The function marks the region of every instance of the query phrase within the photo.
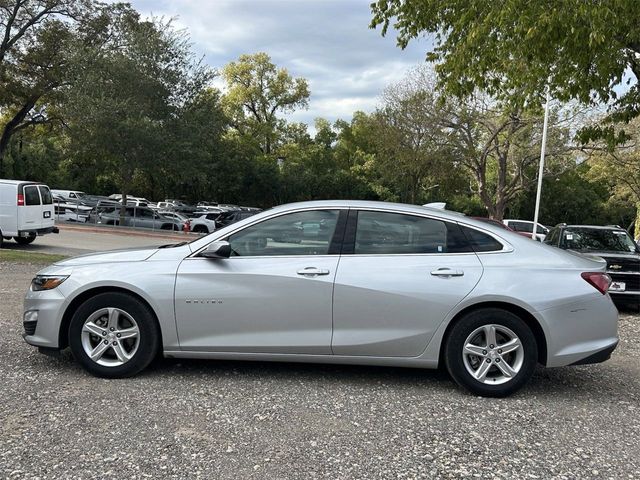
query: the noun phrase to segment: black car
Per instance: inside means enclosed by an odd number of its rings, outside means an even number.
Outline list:
[[[640,308],[640,249],[626,230],[616,226],[605,226],[571,225],[560,224],[552,229],[545,238],[544,243],[561,248],[601,257],[607,262],[607,272],[611,277],[613,281],[609,289],[612,299],[618,304]]]

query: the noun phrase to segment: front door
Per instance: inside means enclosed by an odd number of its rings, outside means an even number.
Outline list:
[[[175,293],[176,319],[180,345],[183,350],[201,351],[275,353],[331,354],[333,284],[339,259],[339,249],[335,248],[340,210],[323,210],[309,210],[275,216],[251,225],[227,237],[232,249],[232,257],[225,259],[210,259],[196,256],[185,259],[178,269]]]
[[[343,254],[336,277],[334,295],[334,332],[332,346],[333,353],[337,355],[396,357],[418,357],[424,350],[435,331],[453,307],[472,291],[482,275],[482,266],[476,254],[464,245],[465,238],[457,224],[424,217],[377,211],[359,211],[357,215],[356,228],[350,254]],[[353,210],[350,222],[356,216]]]

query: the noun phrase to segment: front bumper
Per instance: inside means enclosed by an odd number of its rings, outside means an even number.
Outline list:
[[[37,311],[37,321],[22,321],[25,328],[23,335],[24,340],[29,344],[35,346],[55,349],[59,348],[59,338],[60,326],[66,298],[62,294],[59,289],[53,289],[39,292],[28,291],[24,301],[24,311]]]

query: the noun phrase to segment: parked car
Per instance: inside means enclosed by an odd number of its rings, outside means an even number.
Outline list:
[[[97,215],[97,223],[108,225],[117,225],[140,228],[148,228],[160,230],[183,230],[183,223],[159,214],[152,209],[147,207],[139,207],[127,206],[124,221],[121,220],[120,213],[120,207],[107,207],[100,209]]]
[[[455,213],[410,205],[354,201],[314,201],[275,207],[191,242],[134,250],[97,253],[61,261],[37,273],[24,302],[24,339],[49,354],[69,346],[76,360],[92,374],[112,378],[134,375],[144,369],[161,351],[166,357],[316,362],[437,368],[443,362],[455,381],[477,395],[505,396],[525,385],[539,363],[551,367],[600,362],[608,359],[618,342],[618,313],[607,292],[610,281],[604,261],[557,249]],[[274,241],[277,232],[294,230],[303,224],[325,225],[317,235],[292,242]],[[386,231],[410,232],[408,236],[388,238]],[[368,231],[375,221],[380,229]]]
[[[12,238],[19,244],[28,244],[33,242],[37,236],[52,233],[58,233],[58,228],[54,226],[53,203],[51,192],[48,186],[40,183],[18,180],[12,180],[0,179],[0,247],[2,247],[3,241]]]
[[[260,210],[234,210],[222,212],[216,220],[217,224],[219,228],[227,226],[250,217],[260,212]]]
[[[505,230],[511,231],[528,238],[531,239],[531,234],[529,233],[522,232],[518,232],[512,229],[502,222],[492,219],[484,217],[471,217],[471,218],[487,223],[494,225],[500,228],[507,229]]]
[[[54,216],[56,221],[85,223],[89,221],[93,207],[82,204],[78,204],[73,202],[67,202],[59,196],[54,196]]]
[[[173,211],[187,215],[191,214],[197,210],[194,206],[188,204],[180,200],[170,199],[165,199],[164,202],[158,202],[157,205],[158,209],[166,211]]]
[[[195,233],[201,233],[208,234],[213,232],[216,228],[215,220],[209,219],[206,214],[196,217],[189,218],[177,212],[165,211],[158,211],[159,214],[172,219],[184,225],[187,222],[189,222],[191,231]]]
[[[607,262],[607,272],[613,280],[608,290],[613,300],[621,306],[627,306],[640,307],[640,249],[626,230],[617,226],[568,225],[561,224],[551,229],[545,240],[546,244],[561,248],[595,256],[601,257]]]
[[[84,199],[82,198],[86,196],[85,192],[80,191],[70,190],[52,189],[51,191],[52,195],[55,195],[63,198],[65,201],[78,203]]]
[[[143,197],[138,197],[131,195],[127,195],[127,204],[128,206],[156,208],[157,205]],[[111,194],[108,198],[111,200],[115,200],[121,204],[123,199],[123,194]]]
[[[533,231],[533,226],[534,222],[530,221],[522,220],[504,219],[503,223],[514,231],[520,233],[528,233],[530,238]],[[549,230],[549,228],[539,223],[538,222],[536,233],[536,239],[541,242],[543,242]]]
[[[82,199],[78,202],[82,205],[89,206],[94,208],[100,205],[104,206],[108,205],[115,206],[121,204],[115,200],[105,196],[91,195],[86,194],[80,198]],[[71,203],[76,203],[75,201]]]

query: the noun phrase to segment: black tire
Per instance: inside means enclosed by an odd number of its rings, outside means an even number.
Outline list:
[[[192,231],[195,233],[208,234],[209,232],[207,227],[203,225],[196,225],[193,229]]]
[[[69,329],[69,345],[76,360],[88,371],[95,376],[107,378],[121,378],[133,376],[147,367],[155,357],[160,348],[160,332],[153,312],[142,302],[130,295],[118,292],[99,294],[87,300],[74,312]],[[130,359],[121,365],[115,366],[107,366],[94,362],[85,351],[82,341],[82,330],[86,320],[94,313],[105,308],[118,308],[130,315],[136,321],[139,331],[139,342],[134,354]]]
[[[25,245],[30,244],[36,239],[36,235],[31,235],[27,237],[13,237],[16,243],[20,245]]]
[[[538,351],[535,336],[525,321],[511,312],[497,308],[485,308],[468,313],[457,321],[447,336],[444,347],[444,358],[447,369],[452,378],[461,386],[475,394],[488,397],[506,397],[521,388],[529,381],[536,367],[538,356]],[[463,354],[465,343],[470,335],[485,325],[496,325],[512,331],[518,338],[522,347],[521,365],[515,375],[504,383],[498,384],[489,384],[478,380],[468,371]],[[473,367],[471,359],[479,365],[486,360],[493,360],[487,362],[490,369],[487,375],[488,381],[500,381],[500,375],[504,376],[496,363],[496,358],[503,362],[513,360],[516,353],[512,353],[491,358],[485,357],[468,357],[468,363]],[[495,345],[495,350],[485,350],[490,355],[497,355],[500,340]]]

